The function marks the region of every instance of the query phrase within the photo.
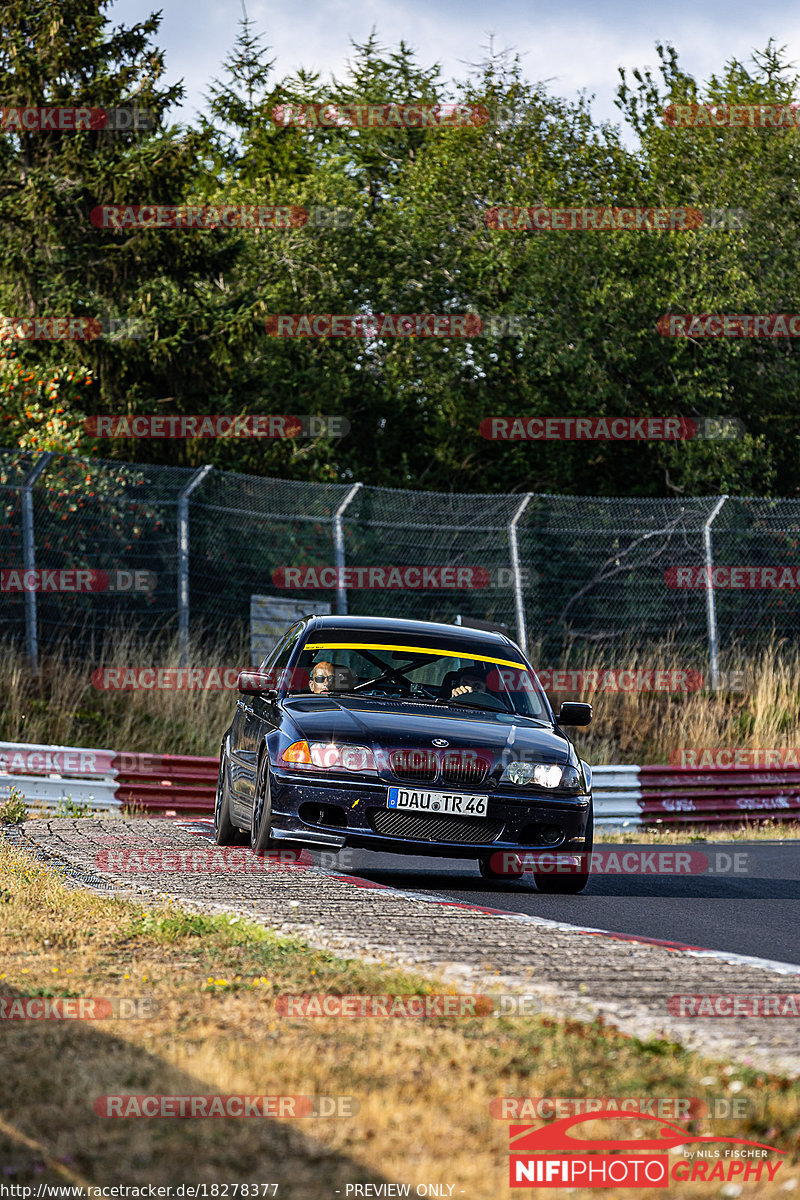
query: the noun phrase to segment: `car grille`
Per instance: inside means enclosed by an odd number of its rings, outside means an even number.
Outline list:
[[[380,809],[372,809],[369,814],[370,823],[375,831],[385,836],[411,840],[448,843],[488,845],[497,840],[503,830],[503,821],[478,818],[441,816]]]
[[[480,785],[486,777],[490,764],[487,760],[476,757],[473,751],[462,754],[459,750],[443,754],[441,762],[441,779],[448,783],[461,786],[473,786]]]
[[[422,749],[403,749],[393,751],[390,755],[390,762],[392,770],[396,777],[413,781],[433,781],[436,776],[437,766],[436,757],[433,751]]]
[[[389,756],[390,767],[396,778],[413,782],[432,782],[437,779],[445,783],[461,787],[478,786],[484,782],[491,764],[489,759],[477,756],[474,751],[451,750],[437,754],[433,751],[422,748],[393,750]]]

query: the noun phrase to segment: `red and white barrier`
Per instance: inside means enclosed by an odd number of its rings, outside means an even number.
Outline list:
[[[7,798],[12,786],[22,791],[28,803],[51,808],[68,799],[100,810],[127,807],[155,814],[172,815],[207,814],[213,812],[218,766],[217,757],[149,754],[71,747],[0,743],[0,801]],[[653,824],[682,825],[738,823],[748,819],[800,820],[800,767],[764,768],[694,768],[665,766],[603,765],[592,768],[596,824],[619,829]]]
[[[749,819],[766,819],[795,820],[800,818],[800,767],[786,767],[781,769],[721,768],[703,769],[655,765],[622,767],[602,766],[593,768],[596,823],[600,825],[621,827],[659,824],[670,825],[734,824]]]
[[[0,743],[0,802],[8,797],[13,786],[21,790],[29,804],[52,808],[69,800],[77,804],[87,804],[96,809],[140,808],[150,813],[178,814],[213,811],[218,760],[203,756],[156,755],[70,747],[7,743]]]
[[[722,824],[757,818],[796,820],[800,817],[800,768],[754,770],[750,768],[722,768],[702,769],[682,767],[664,767],[652,765],[639,768],[643,819],[647,824],[655,820],[667,824]]]

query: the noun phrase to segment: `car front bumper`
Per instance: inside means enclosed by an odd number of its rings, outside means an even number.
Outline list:
[[[385,852],[472,858],[504,850],[588,849],[591,843],[591,793],[560,796],[519,795],[518,789],[499,788],[479,794],[489,798],[486,817],[437,816],[388,810],[387,789],[398,784],[382,779],[367,781],[272,770],[272,836],[277,840],[336,849],[346,846]]]

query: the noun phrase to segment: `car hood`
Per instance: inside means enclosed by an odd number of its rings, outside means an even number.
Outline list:
[[[503,754],[510,760],[517,749],[529,760],[578,765],[577,755],[568,737],[555,726],[542,724],[523,716],[508,714],[487,715],[479,710],[452,710],[439,706],[327,696],[286,697],[282,706],[302,738],[308,741],[347,742],[385,749],[397,747],[431,747],[434,739],[446,739],[450,748],[468,748],[491,751],[495,756]]]

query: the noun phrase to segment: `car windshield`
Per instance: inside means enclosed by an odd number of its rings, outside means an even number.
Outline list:
[[[459,708],[513,714],[548,720],[546,702],[537,681],[521,662],[478,652],[474,646],[462,650],[430,644],[373,644],[359,639],[343,643],[317,634],[304,647],[292,673],[290,694],[343,695],[415,703],[435,703],[455,709]]]

